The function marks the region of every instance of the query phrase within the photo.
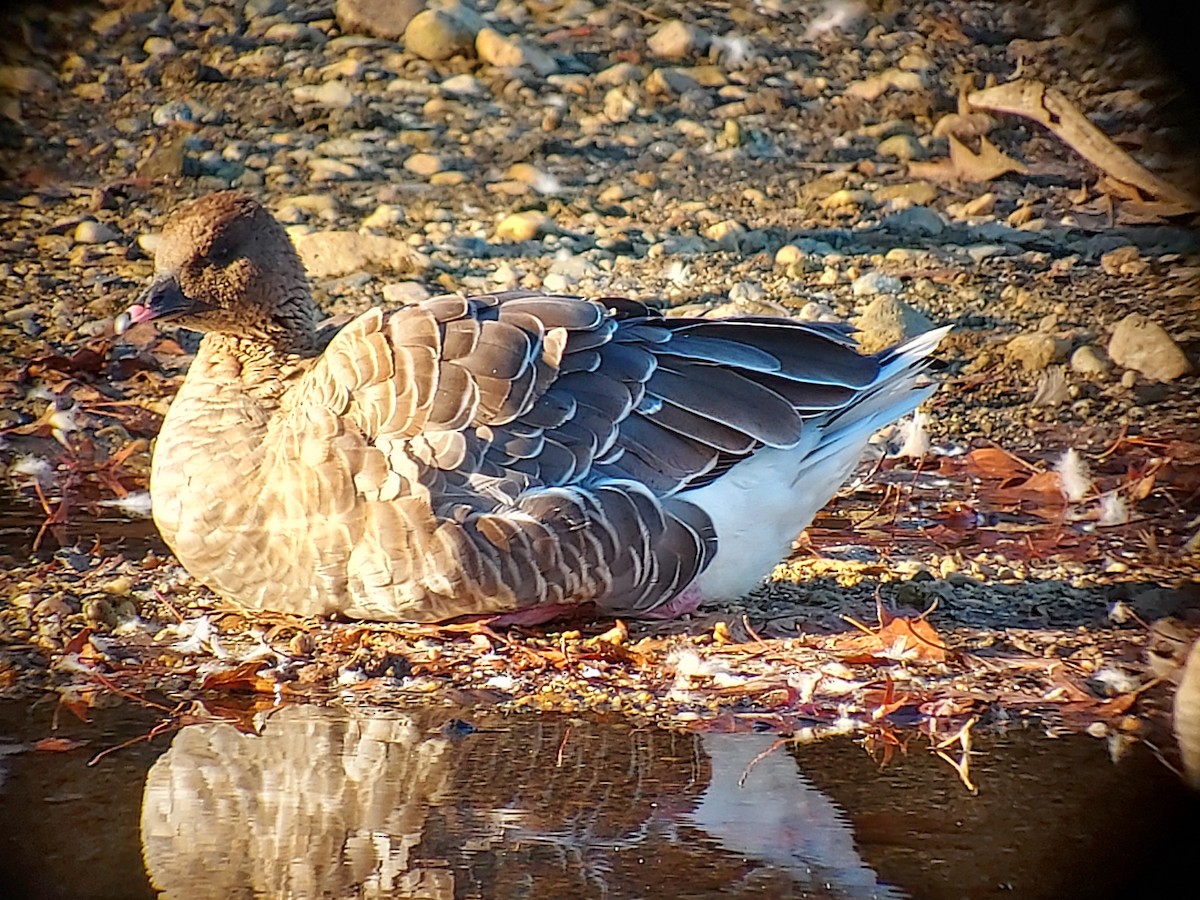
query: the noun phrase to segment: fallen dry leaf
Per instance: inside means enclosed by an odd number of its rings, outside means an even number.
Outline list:
[[[833,645],[835,650],[844,654],[844,661],[852,663],[870,663],[886,661],[904,661],[943,662],[947,657],[947,649],[941,637],[929,622],[924,618],[912,619],[897,616],[878,629],[849,634],[836,640]]]
[[[909,162],[909,173],[915,177],[944,182],[978,183],[991,181],[1010,172],[1023,173],[1029,170],[1024,164],[1006,155],[985,137],[980,136],[980,149],[977,154],[953,135],[948,135],[950,158],[924,162]]]
[[[63,738],[50,737],[41,739],[37,741],[32,745],[35,750],[41,752],[69,752],[87,744],[83,741],[79,741]]]
[[[1185,213],[1200,210],[1200,201],[1144,168],[1087,119],[1060,91],[1033,80],[1020,80],[970,93],[968,103],[974,109],[1019,115],[1042,125],[1073,150],[1112,179],[1135,187],[1143,193],[1177,205]]]

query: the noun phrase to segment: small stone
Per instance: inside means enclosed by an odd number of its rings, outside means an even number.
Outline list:
[[[622,86],[638,80],[641,75],[640,68],[628,62],[620,62],[597,73],[593,80],[596,86],[609,88]]]
[[[1063,349],[1052,335],[1040,332],[1017,335],[1005,345],[1005,353],[1009,360],[1020,365],[1027,371],[1042,371],[1059,358]]]
[[[1126,272],[1125,270],[1130,263],[1141,262],[1145,265],[1145,261],[1141,259],[1139,249],[1133,245],[1126,245],[1104,253],[1100,258],[1100,268],[1107,275],[1138,274],[1137,272]]]
[[[474,51],[475,33],[463,20],[454,15],[440,10],[426,9],[414,16],[405,28],[404,41],[406,49],[423,59],[434,61],[448,59],[455,55],[472,55]]]
[[[497,67],[515,68],[526,67],[544,78],[558,72],[558,64],[550,54],[515,37],[507,37],[491,28],[484,28],[477,35],[475,41],[476,52],[481,60]]]
[[[339,29],[345,34],[365,34],[389,40],[396,40],[403,36],[409,23],[425,6],[424,0],[337,0],[335,14]]]
[[[298,103],[310,103],[329,108],[345,108],[351,106],[354,101],[354,94],[348,86],[339,80],[332,80],[319,85],[300,85],[293,90],[293,96]]]
[[[543,280],[542,285],[543,290],[552,293],[565,293],[571,289],[572,283],[569,279],[558,273],[551,272],[547,274]]]
[[[453,95],[466,96],[464,97],[480,96],[485,93],[485,88],[475,77],[467,73],[463,73],[458,75],[447,78],[441,82],[439,86],[442,92]]]
[[[315,216],[328,221],[335,221],[338,217],[338,205],[336,200],[326,192],[293,196],[286,199],[281,205],[277,214],[281,219],[290,223],[300,221],[309,216]],[[290,214],[292,210],[299,213],[299,218]]]
[[[775,266],[786,267],[802,263],[805,259],[805,253],[800,248],[793,244],[788,244],[780,248],[776,253],[774,259]]]
[[[89,220],[84,220],[77,225],[73,233],[73,237],[76,243],[83,244],[98,244],[105,243],[119,239],[121,235],[105,223]]]
[[[361,173],[357,167],[341,160],[322,157],[317,157],[308,160],[309,174],[309,180],[315,182],[322,182],[352,180],[359,178]]]
[[[655,56],[666,59],[681,59],[694,52],[701,51],[708,46],[711,39],[703,30],[677,19],[673,19],[664,23],[647,41],[647,46]]]
[[[908,236],[935,236],[940,234],[946,229],[946,223],[936,211],[925,206],[915,206],[892,213],[885,217],[881,223],[884,227],[901,235]]]
[[[428,268],[429,260],[409,246],[405,241],[385,236],[345,231],[322,231],[300,235],[294,239],[296,249],[309,275],[315,279],[337,277],[361,271],[369,266],[400,272],[418,272]]]
[[[462,171],[452,170],[454,171],[444,171],[438,172],[429,177],[429,184],[436,186],[458,186],[464,184],[468,179],[467,173]]]
[[[381,290],[384,300],[388,303],[394,305],[412,305],[423,301],[429,298],[430,294],[423,284],[413,281],[386,283]]]
[[[833,192],[823,199],[820,204],[821,208],[826,210],[841,209],[853,209],[868,206],[873,202],[871,193],[864,190],[841,189]]]
[[[903,282],[895,276],[884,273],[877,270],[873,270],[862,275],[855,279],[852,285],[852,293],[856,296],[860,296],[880,294],[897,294],[903,290]]]
[[[531,210],[508,215],[497,225],[495,234],[498,241],[517,242],[532,240],[553,229],[553,221],[543,213]]]
[[[313,44],[324,43],[328,38],[320,29],[298,22],[278,22],[271,25],[263,34],[262,39],[267,42],[288,45],[292,45],[304,43]]]
[[[746,280],[735,283],[731,288],[728,295],[729,301],[739,308],[756,308],[767,301],[766,291],[761,285],[753,281]]]
[[[403,167],[411,173],[424,177],[429,177],[443,170],[444,166],[443,161],[436,155],[428,153],[414,153],[405,160]]]
[[[162,56],[174,54],[177,50],[176,45],[170,40],[166,38],[153,36],[146,39],[143,45],[143,50],[150,56]]]
[[[881,294],[868,305],[861,315],[852,321],[859,333],[858,341],[864,352],[875,352],[895,345],[908,338],[927,332],[933,328],[933,324],[923,313],[891,294]]]
[[[405,215],[402,207],[390,204],[380,204],[373,212],[363,219],[360,227],[370,230],[380,230],[389,228],[405,222]]]
[[[881,186],[872,192],[873,199],[879,203],[902,200],[917,206],[925,206],[933,202],[938,197],[938,190],[932,183],[921,181]]]
[[[628,121],[638,106],[633,100],[629,98],[622,88],[613,88],[606,93],[604,101],[604,112],[609,121],[616,123],[622,123]]]
[[[1111,369],[1111,364],[1104,353],[1098,348],[1086,344],[1077,348],[1070,357],[1070,366],[1073,371],[1086,376],[1105,376]]]
[[[195,118],[193,111],[187,103],[176,100],[161,105],[152,110],[151,119],[154,125],[161,127],[176,124],[190,124]]]
[[[57,84],[57,80],[51,75],[37,68],[25,66],[2,66],[0,70],[0,89],[5,89],[18,93],[39,93],[52,90]]]
[[[1162,382],[1170,382],[1191,371],[1191,363],[1182,350],[1162,327],[1144,315],[1132,312],[1115,327],[1107,349],[1110,357],[1117,365],[1140,372],[1148,378]]]
[[[897,134],[889,137],[879,143],[877,150],[878,155],[885,157],[890,157],[903,161],[908,161],[922,158],[925,154],[924,149],[914,136],[906,134]]]
[[[703,233],[706,238],[717,243],[722,249],[731,250],[737,250],[743,237],[746,233],[746,227],[741,223],[732,219],[727,219],[715,223],[705,229]]]

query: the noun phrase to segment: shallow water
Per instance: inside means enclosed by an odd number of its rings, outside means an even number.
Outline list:
[[[778,747],[771,735],[679,734],[609,722],[552,717],[476,718],[448,709],[346,710],[291,706],[258,717],[258,736],[224,723],[195,724],[87,763],[98,751],[147,732],[157,721],[146,711],[125,705],[97,712],[91,725],[63,720],[51,731],[52,705],[0,705],[0,878],[5,897],[94,898],[155,896],[157,890],[174,897],[736,897],[1165,897],[1200,834],[1200,805],[1143,746],[1113,765],[1103,742],[1081,735],[1052,741],[1032,731],[980,737],[971,769],[981,793],[967,794],[950,768],[917,744],[883,770],[850,738]],[[35,752],[30,743],[50,735],[88,742],[69,752]]]

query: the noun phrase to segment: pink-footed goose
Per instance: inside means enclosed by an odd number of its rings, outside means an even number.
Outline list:
[[[608,615],[665,616],[696,608],[698,602],[736,598],[756,587],[851,472],[873,431],[915,408],[934,389],[923,375],[944,328],[875,355],[861,355],[841,327],[762,317],[723,319],[669,318],[626,298],[585,299],[516,291],[472,297],[443,296],[391,311],[372,308],[338,330],[317,330],[318,314],[301,264],[284,230],[256,200],[224,191],[190,203],[173,214],[160,237],[152,285],[117,326],[160,319],[205,333],[197,354],[164,422],[152,457],[151,492],[155,523],[185,569],[221,596],[249,608],[383,620],[437,621],[470,614],[508,613],[535,622],[589,602]]]

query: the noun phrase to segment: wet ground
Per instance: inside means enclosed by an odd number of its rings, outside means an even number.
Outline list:
[[[1080,735],[1054,740],[1020,729],[981,738],[974,770],[980,793],[969,796],[950,767],[916,744],[882,768],[854,739],[783,742],[768,734],[690,734],[632,727],[618,719],[480,716],[459,708],[343,709],[287,706],[250,718],[199,721],[143,742],[158,717],[127,704],[96,711],[92,725],[62,720],[52,729],[53,704],[18,705],[0,704],[0,875],[11,898],[210,897],[766,897],[1075,898],[1176,896],[1200,831],[1200,799],[1185,792],[1143,744],[1113,762],[1103,741]],[[136,742],[89,765],[98,754],[128,739]]]
[[[1170,731],[1171,675],[1200,624],[1199,257],[1193,209],[1123,182],[1120,155],[1084,159],[1066,136],[1015,113],[969,107],[970,92],[1018,79],[1051,88],[1139,162],[1180,188],[1197,187],[1193,104],[1153,59],[1126,7],[1109,3],[702,4],[478,1],[486,24],[552,56],[500,65],[469,48],[431,61],[402,41],[339,21],[333,3],[138,1],[51,5],[5,19],[0,93],[0,698],[0,865],[17,895],[76,897],[179,896],[567,896],[763,896],[1072,897],[1169,895],[1195,850],[1197,805],[1154,751],[1176,763]],[[847,489],[816,521],[790,561],[754,596],[666,625],[590,621],[511,631],[384,628],[241,614],[189,579],[146,523],[112,516],[143,501],[151,442],[195,344],[186,333],[112,335],[112,322],[147,281],[155,231],[181,200],[232,185],[256,194],[311,246],[338,234],[425,254],[416,272],[360,252],[313,276],[315,295],[331,315],[439,292],[514,286],[634,296],[676,311],[835,317],[885,339],[891,314],[955,325],[927,425],[932,451],[921,463],[884,461],[871,483]],[[1190,361],[1189,372],[1112,351],[1129,313],[1145,314],[1164,328],[1150,357]],[[1072,501],[1061,460],[1077,450],[1091,483]],[[922,633],[877,630],[876,601]],[[929,747],[956,734],[947,757],[970,760],[969,783]],[[695,27],[680,47],[664,45],[674,19]],[[823,734],[823,740],[783,744],[746,771],[781,736]],[[165,723],[166,734],[86,762]]]

